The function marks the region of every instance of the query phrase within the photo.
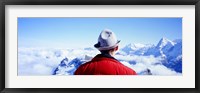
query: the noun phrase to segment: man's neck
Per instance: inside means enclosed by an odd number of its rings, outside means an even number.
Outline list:
[[[114,57],[114,53],[110,52],[101,52],[101,54],[106,55],[110,55],[108,56]]]
[[[109,52],[109,56],[110,54],[113,58],[114,56],[114,52]]]

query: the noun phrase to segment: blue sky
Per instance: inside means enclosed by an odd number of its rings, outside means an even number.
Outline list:
[[[157,44],[162,37],[164,37],[170,40],[178,39],[182,39],[182,18],[18,18],[18,46],[21,47],[38,47],[61,48],[70,48],[89,47],[93,47],[93,46],[97,41],[98,37],[100,33],[103,29],[109,29],[113,31],[121,42],[120,45],[123,46],[130,43],[153,44]]]

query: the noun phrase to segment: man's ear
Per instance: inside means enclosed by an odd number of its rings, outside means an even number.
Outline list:
[[[115,50],[116,51],[120,48],[118,46],[114,48]]]

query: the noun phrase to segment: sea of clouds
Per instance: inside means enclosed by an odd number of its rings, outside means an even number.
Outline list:
[[[52,75],[53,71],[57,68],[60,63],[64,58],[68,58],[69,61],[73,60],[75,58],[85,58],[86,55],[92,58],[93,57],[98,54],[99,54],[99,51],[95,49],[91,48],[73,49],[55,49],[35,48],[19,48],[18,51],[18,75]],[[129,67],[134,70],[140,75],[144,75],[143,72],[145,72],[149,68],[153,76],[154,75],[181,75],[181,73],[178,73],[166,67],[161,63],[163,59],[161,58],[163,57],[155,57],[151,55],[149,56],[128,55],[122,55],[118,54],[114,57],[117,59],[123,64]],[[61,74],[58,75],[68,75],[65,73]],[[70,66],[69,69],[71,69]]]

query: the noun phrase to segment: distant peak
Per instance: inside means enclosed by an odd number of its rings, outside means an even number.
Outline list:
[[[160,42],[170,42],[170,40],[164,37],[163,36],[160,40]]]
[[[132,46],[134,44],[130,43],[128,44],[126,45],[128,46]]]
[[[145,45],[144,44],[136,43],[131,43],[126,46],[128,47],[133,47],[131,48],[135,47],[133,48],[140,47],[145,47]]]
[[[85,47],[87,48],[84,48],[84,50],[94,50],[94,48],[89,47]]]
[[[174,45],[174,43],[168,39],[164,37],[162,37],[157,45],[157,47],[162,47],[168,44],[169,42],[170,45]]]
[[[169,41],[167,38],[163,37],[162,37],[160,41]]]

